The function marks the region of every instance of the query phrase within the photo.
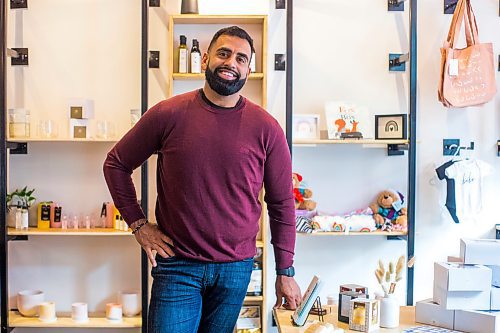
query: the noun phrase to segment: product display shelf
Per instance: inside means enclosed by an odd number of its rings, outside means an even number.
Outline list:
[[[74,322],[71,318],[71,313],[57,313],[57,320],[53,322],[41,322],[38,318],[28,317],[23,317],[18,311],[9,311],[9,326],[13,328],[17,327],[20,328],[102,328],[140,328],[142,325],[142,321],[141,316],[129,317],[124,317],[121,321],[117,322],[111,321],[106,318],[104,313],[89,313],[89,320],[86,322]]]
[[[19,236],[23,235],[30,236],[40,235],[49,236],[132,236],[130,228],[128,231],[123,231],[110,228],[96,228],[86,229],[82,228],[78,229],[62,229],[58,228],[42,229],[31,227],[26,230],[17,230],[14,228],[8,227],[8,236]]]
[[[340,237],[355,236],[368,236],[372,237],[383,236],[406,236],[408,232],[398,231],[394,231],[390,232],[384,231],[376,231],[374,232],[351,232],[347,233],[343,232],[327,232],[305,233],[297,233],[297,235],[303,235],[308,237],[315,236],[336,236]]]
[[[321,139],[294,139],[293,142],[294,145],[306,145],[329,144],[351,144],[374,145],[404,145],[409,143],[409,140],[387,140],[365,139],[341,139],[337,140]]]
[[[18,137],[20,138],[8,138],[7,141],[10,142],[22,143],[25,142],[78,142],[93,142],[112,143],[116,142],[120,139],[116,137],[114,138],[80,138],[58,137],[51,138],[35,137],[28,137],[24,138]]]
[[[205,78],[205,74],[203,73],[198,74],[190,73],[174,73],[172,76],[173,80],[204,80]],[[263,73],[251,73],[249,76],[249,80],[261,80],[265,77]]]

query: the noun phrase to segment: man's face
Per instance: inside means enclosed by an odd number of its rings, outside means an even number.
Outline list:
[[[209,52],[204,54],[202,61],[202,67],[205,71],[205,76],[210,88],[220,95],[225,96],[229,96],[235,94],[242,89],[248,77],[250,70],[249,66],[251,54],[251,48],[247,40],[234,36],[222,35],[215,42]]]

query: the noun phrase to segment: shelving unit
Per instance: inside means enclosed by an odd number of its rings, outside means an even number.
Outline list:
[[[2,204],[0,208],[0,316],[0,333],[8,333],[17,327],[46,328],[115,328],[119,330],[131,328],[140,328],[143,333],[147,332],[147,325],[141,325],[147,322],[147,313],[149,294],[149,284],[148,280],[149,272],[147,255],[142,250],[140,259],[141,263],[140,271],[141,277],[142,315],[130,318],[124,317],[122,321],[117,324],[106,319],[104,313],[89,313],[89,320],[86,324],[73,322],[68,313],[58,314],[58,321],[51,323],[44,323],[35,318],[27,318],[22,316],[16,311],[9,311],[9,297],[8,268],[9,250],[8,242],[15,240],[27,240],[29,236],[69,236],[74,237],[87,236],[122,236],[131,237],[131,233],[112,229],[42,230],[35,228],[30,228],[26,231],[15,230],[7,227],[7,218],[6,205]],[[7,104],[6,100],[7,88],[7,12],[10,1],[0,0],[0,29],[1,33],[0,68],[1,75],[0,82],[0,141],[2,145],[0,149],[0,202],[5,203],[7,190],[8,150],[17,146],[21,143],[45,143],[49,144],[58,142],[67,143],[115,143],[119,138],[103,138],[75,139],[67,137],[49,138],[10,138],[6,137],[7,129]],[[141,96],[140,106],[142,115],[148,110],[148,62],[149,58],[148,45],[148,19],[149,1],[141,0]],[[147,161],[141,167],[141,206],[146,215],[148,211],[148,194]]]
[[[347,233],[343,232],[327,232],[305,233],[297,233],[297,235],[301,235],[309,237],[322,236],[336,236],[340,237],[357,236],[378,237],[381,236],[392,237],[396,237],[407,236],[407,232],[396,232],[376,231],[374,232],[351,232]]]
[[[415,232],[416,178],[416,147],[417,99],[417,0],[411,0],[409,6],[409,83],[408,132],[409,140],[293,140],[293,85],[294,79],[293,66],[293,55],[294,51],[293,38],[293,0],[287,0],[287,40],[286,63],[287,68],[286,75],[286,137],[291,152],[293,153],[293,146],[310,146],[330,144],[346,144],[387,145],[389,155],[402,155],[401,150],[391,154],[391,150],[399,150],[400,146],[405,146],[408,150],[407,216],[408,220],[408,233],[349,233],[349,236],[375,236],[384,235],[391,239],[395,238],[406,240],[407,255],[408,263],[414,259]],[[407,305],[413,305],[414,265],[407,265],[407,276],[406,301]],[[327,232],[328,233],[300,234],[305,237],[328,236],[347,236],[343,233]]]
[[[172,15],[169,19],[169,29],[168,66],[167,84],[169,97],[203,87],[206,74],[178,73],[178,56],[176,52],[179,42],[179,35],[187,35],[189,51],[192,38],[198,39],[202,54],[206,51],[211,39],[215,32],[224,27],[237,25],[244,29],[253,37],[256,54],[256,72],[250,74],[249,79],[242,91],[243,95],[262,107],[266,108],[267,100],[267,16],[263,15]],[[266,295],[267,291],[266,283],[267,239],[267,212],[262,192],[259,197],[262,204],[262,212],[260,220],[260,230],[256,247],[262,249],[262,295]],[[261,309],[261,324],[263,333],[267,330],[266,296],[246,296],[245,305],[259,305]]]
[[[9,327],[14,328],[18,327],[21,328],[94,328],[98,329],[109,328],[140,328],[142,325],[142,321],[141,316],[129,317],[123,317],[122,321],[118,322],[114,322],[110,321],[106,318],[104,313],[89,313],[89,318],[88,322],[80,323],[75,323],[71,318],[71,313],[56,313],[57,321],[49,323],[40,321],[38,318],[33,318],[23,317],[18,311],[9,311]]]

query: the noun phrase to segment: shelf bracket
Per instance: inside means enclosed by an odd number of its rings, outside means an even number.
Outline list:
[[[404,150],[408,150],[408,145],[406,144],[389,144],[387,145],[388,149],[387,152],[389,157],[390,156],[399,156],[404,155]]]
[[[388,11],[404,11],[404,2],[407,0],[388,0]]]
[[[27,66],[29,65],[29,61],[28,48],[11,48],[7,50],[8,55],[11,57],[11,66]]]
[[[389,235],[388,237],[387,235],[387,240],[398,240],[407,241],[408,237],[407,235],[403,235],[397,236],[393,235]]]
[[[409,60],[409,53],[401,54],[391,54],[393,53],[389,54],[389,71],[406,71],[406,64]]]
[[[27,241],[28,239],[28,235],[9,235],[8,237],[7,235],[7,240],[10,241]]]
[[[10,3],[10,8],[13,9],[27,9],[28,7],[28,0],[11,0]]]
[[[26,155],[28,152],[28,146],[27,142],[7,142],[7,149],[10,149],[10,154],[21,154]]]
[[[497,140],[497,156],[500,157],[500,140]]]

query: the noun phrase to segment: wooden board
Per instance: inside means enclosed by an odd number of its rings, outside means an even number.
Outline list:
[[[70,314],[65,313],[57,314],[57,321],[50,323],[43,322],[36,318],[23,317],[18,311],[9,311],[9,327],[20,327],[43,328],[51,327],[54,328],[136,328],[142,326],[142,317],[140,316],[130,317],[132,318],[123,317],[122,322],[112,322],[106,319],[104,313],[99,313],[89,314],[89,321],[84,323],[77,323],[72,320]]]

